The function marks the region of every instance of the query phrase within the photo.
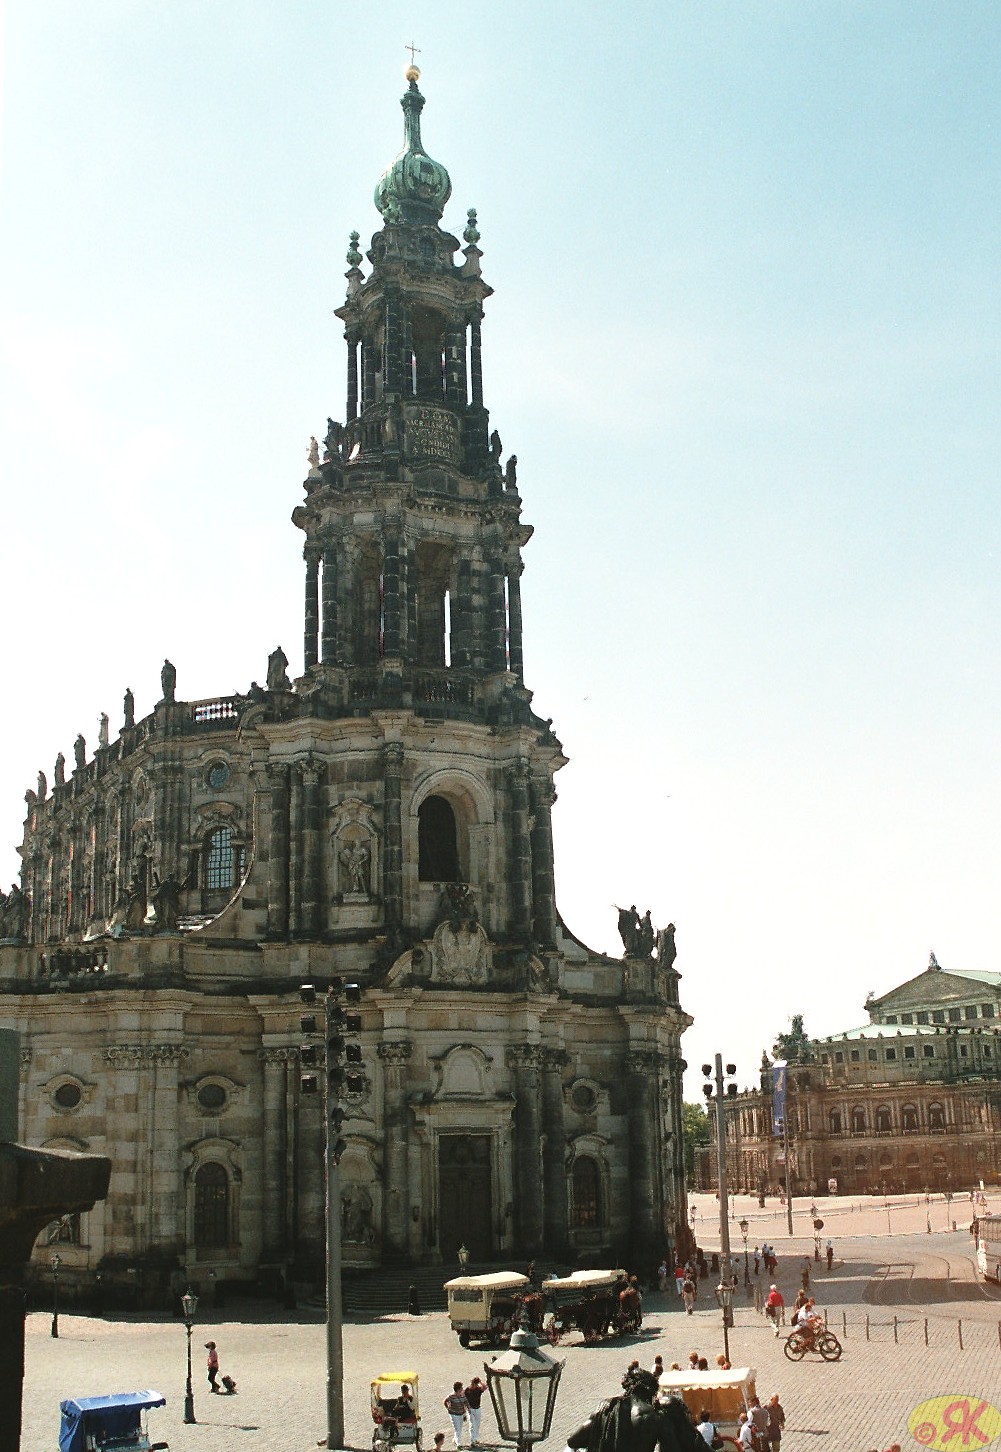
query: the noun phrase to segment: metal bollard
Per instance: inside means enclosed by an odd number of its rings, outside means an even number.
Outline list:
[[[929,1343],[928,1338],[928,1319],[924,1318],[924,1341],[927,1348]],[[999,1323],[999,1337],[1001,1337],[1001,1323]]]
[[[898,1320],[896,1315],[893,1316],[893,1325],[894,1343],[898,1345]]]
[[[962,1320],[960,1319],[957,1323],[958,1330],[959,1348],[960,1350],[964,1350],[962,1330]]]
[[[866,1328],[866,1341],[868,1342],[870,1339],[870,1323],[869,1316],[867,1313],[865,1322]]]
[[[843,1330],[843,1336],[847,1336],[847,1327],[846,1314],[843,1310],[842,1314]],[[1001,1323],[999,1323],[999,1340],[1001,1340]]]

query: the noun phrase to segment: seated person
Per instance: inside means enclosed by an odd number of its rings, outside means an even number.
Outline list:
[[[409,1384],[402,1383],[400,1395],[393,1407],[391,1415],[399,1422],[414,1423],[416,1419],[413,1394]]]

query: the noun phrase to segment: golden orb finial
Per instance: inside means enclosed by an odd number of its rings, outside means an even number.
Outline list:
[[[415,65],[411,63],[405,68],[405,77],[408,82],[416,83],[419,79],[421,74],[420,69]]]

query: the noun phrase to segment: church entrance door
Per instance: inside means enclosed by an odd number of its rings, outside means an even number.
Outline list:
[[[465,1243],[473,1262],[490,1259],[493,1248],[491,1217],[491,1178],[490,1159],[491,1137],[487,1135],[447,1134],[438,1137],[439,1179],[439,1247],[445,1263],[454,1262],[458,1248]]]

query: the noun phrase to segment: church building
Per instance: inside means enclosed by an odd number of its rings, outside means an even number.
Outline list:
[[[304,555],[303,669],[291,679],[283,650],[270,653],[265,684],[240,695],[185,701],[172,662],[163,662],[156,708],[137,720],[131,690],[115,735],[105,717],[95,752],[78,737],[71,770],[61,758],[27,795],[21,884],[0,902],[0,1022],[22,1033],[21,1137],[30,1144],[87,1149],[112,1158],[110,1194],[81,1222],[56,1226],[64,1281],[139,1284],[150,1303],[182,1276],[195,1286],[323,1276],[324,1122],[322,1096],[303,1093],[300,984],[323,990],[335,975],[361,986],[362,1064],[344,1099],[341,1218],[345,1265],[454,1264],[461,1243],[484,1266],[519,1257],[650,1265],[686,1232],[680,1037],[691,1021],[680,1006],[672,927],[658,935],[630,909],[621,960],[587,949],[564,925],[556,904],[551,816],[564,751],[523,681],[521,571],[532,528],[524,523],[516,457],[505,452],[485,406],[482,323],[487,298],[475,211],[468,211],[462,244],[441,225],[452,182],[422,146],[420,74],[411,66],[403,100],[405,147],[375,187],[381,223],[364,258],[355,232],[347,252],[343,423],[328,418],[322,445],[312,440],[301,500],[292,514]]]

